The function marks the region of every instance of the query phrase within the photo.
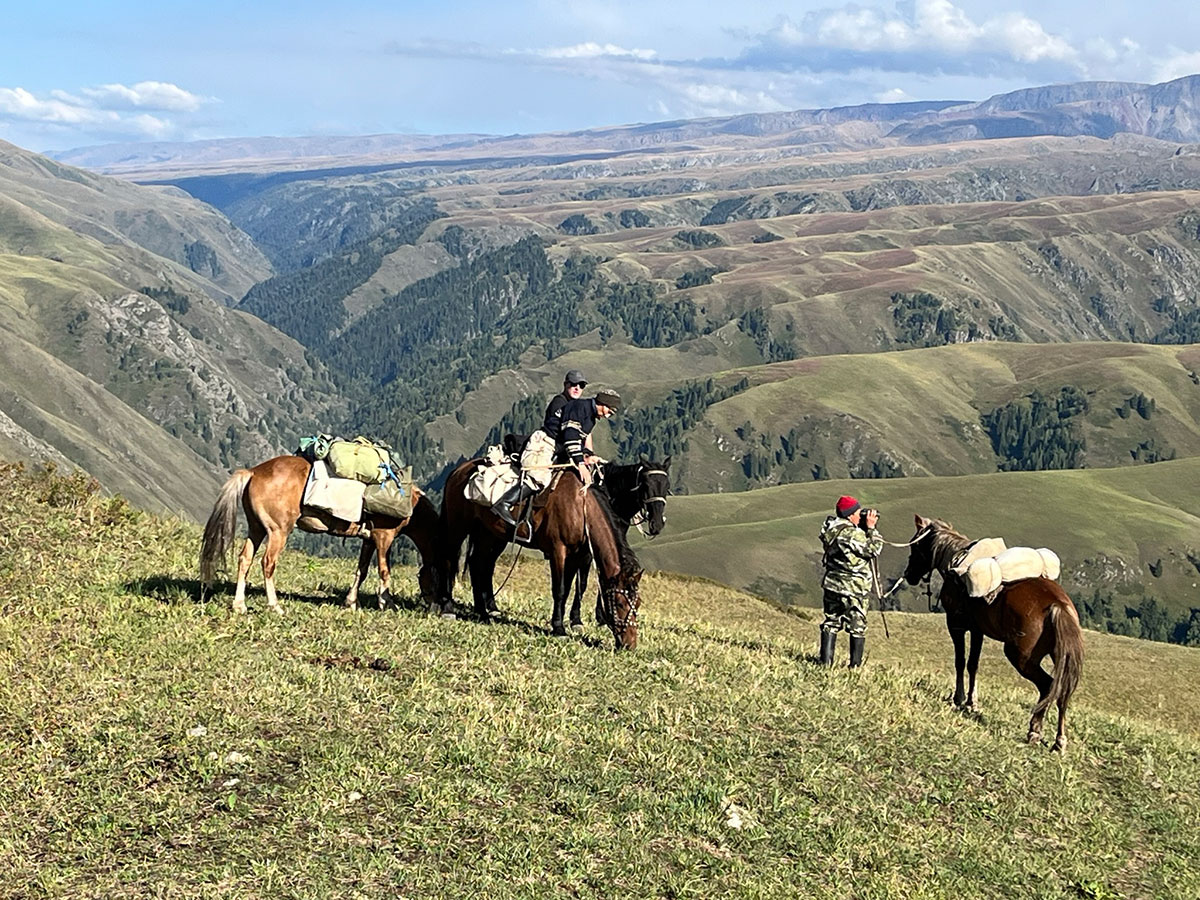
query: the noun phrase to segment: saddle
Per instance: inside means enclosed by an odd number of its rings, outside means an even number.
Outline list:
[[[565,472],[561,469],[554,471],[548,486],[529,498],[523,500],[514,506],[514,517],[520,521],[531,517],[533,512],[546,506],[554,489]]]

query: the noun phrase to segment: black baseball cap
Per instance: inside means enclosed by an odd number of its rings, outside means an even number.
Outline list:
[[[578,385],[583,386],[588,383],[586,379],[580,371],[572,369],[567,372],[564,379],[564,383],[568,385]]]

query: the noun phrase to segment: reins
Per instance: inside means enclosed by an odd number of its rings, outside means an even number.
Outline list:
[[[880,591],[881,577],[878,566],[878,557],[873,557],[870,562],[873,591],[877,600],[877,606],[884,626],[885,636],[890,639],[890,634],[887,624],[883,601],[892,595],[904,583],[904,577],[898,578],[892,586],[886,592]],[[909,542],[901,543],[891,542],[880,538],[885,545],[898,548],[907,548],[913,546],[926,537],[932,530],[931,526],[926,526]],[[929,577],[927,574],[926,579],[927,589],[931,592],[929,585]]]

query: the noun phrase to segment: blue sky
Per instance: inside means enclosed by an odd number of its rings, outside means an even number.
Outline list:
[[[567,0],[413,3],[212,0],[206,1],[5,3],[0,38],[0,138],[33,150],[55,150],[116,141],[187,140],[239,136],[384,133],[526,133],[678,118],[913,99],[978,99],[1020,87],[1077,80],[1161,81],[1200,72],[1200,17],[1195,0],[1103,5],[1090,0],[1032,3],[1025,0],[905,0],[895,3]]]

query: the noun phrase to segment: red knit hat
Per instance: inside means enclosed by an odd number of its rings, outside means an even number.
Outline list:
[[[845,518],[851,515],[860,508],[860,503],[853,496],[842,496],[837,501],[835,509],[838,516]]]

